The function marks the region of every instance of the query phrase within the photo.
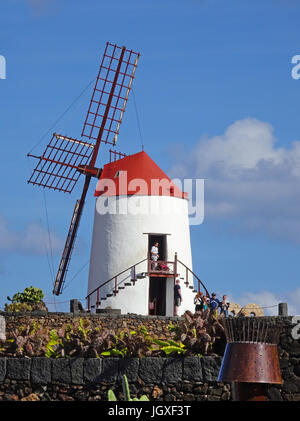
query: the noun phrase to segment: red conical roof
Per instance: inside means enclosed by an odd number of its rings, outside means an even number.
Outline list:
[[[95,196],[105,195],[106,196],[133,195],[174,196],[174,197],[187,198],[185,193],[182,192],[149,156],[145,151],[140,152],[123,158],[105,165],[102,172],[95,191]]]

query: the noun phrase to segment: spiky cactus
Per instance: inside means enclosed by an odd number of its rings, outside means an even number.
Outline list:
[[[126,401],[149,401],[148,397],[146,395],[142,395],[139,399],[137,398],[133,398],[133,400],[130,396],[130,392],[128,380],[126,375],[123,375],[122,378],[122,385],[124,397],[125,402]],[[110,389],[108,392],[108,401],[117,401],[117,399],[114,392]]]

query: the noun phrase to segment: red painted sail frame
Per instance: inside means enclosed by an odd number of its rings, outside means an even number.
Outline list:
[[[140,54],[124,47],[120,47],[114,44],[107,43],[100,67],[87,114],[81,135],[90,139],[114,145],[116,144],[117,138],[131,87]],[[106,120],[99,139],[99,134],[104,118]],[[106,109],[109,105],[109,114],[105,116]],[[111,96],[111,89],[114,84],[114,91]]]
[[[40,157],[29,154],[27,155],[39,159],[39,161],[28,182],[39,186],[60,191],[71,193],[81,174],[78,170],[79,167],[87,165],[94,151],[94,145],[90,143],[54,133],[51,140],[47,146],[43,154]]]

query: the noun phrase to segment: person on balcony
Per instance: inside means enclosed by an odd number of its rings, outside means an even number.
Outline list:
[[[157,242],[152,246],[151,251],[151,260],[155,262],[157,262],[157,261],[159,257],[158,251],[158,247],[159,243]],[[151,268],[154,269],[156,269],[157,264],[156,263],[152,263],[154,264],[151,264]]]

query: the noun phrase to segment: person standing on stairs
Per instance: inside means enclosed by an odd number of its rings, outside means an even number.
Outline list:
[[[176,316],[178,315],[178,311],[179,307],[183,301],[181,293],[180,281],[178,278],[175,283],[174,290],[174,316]]]

